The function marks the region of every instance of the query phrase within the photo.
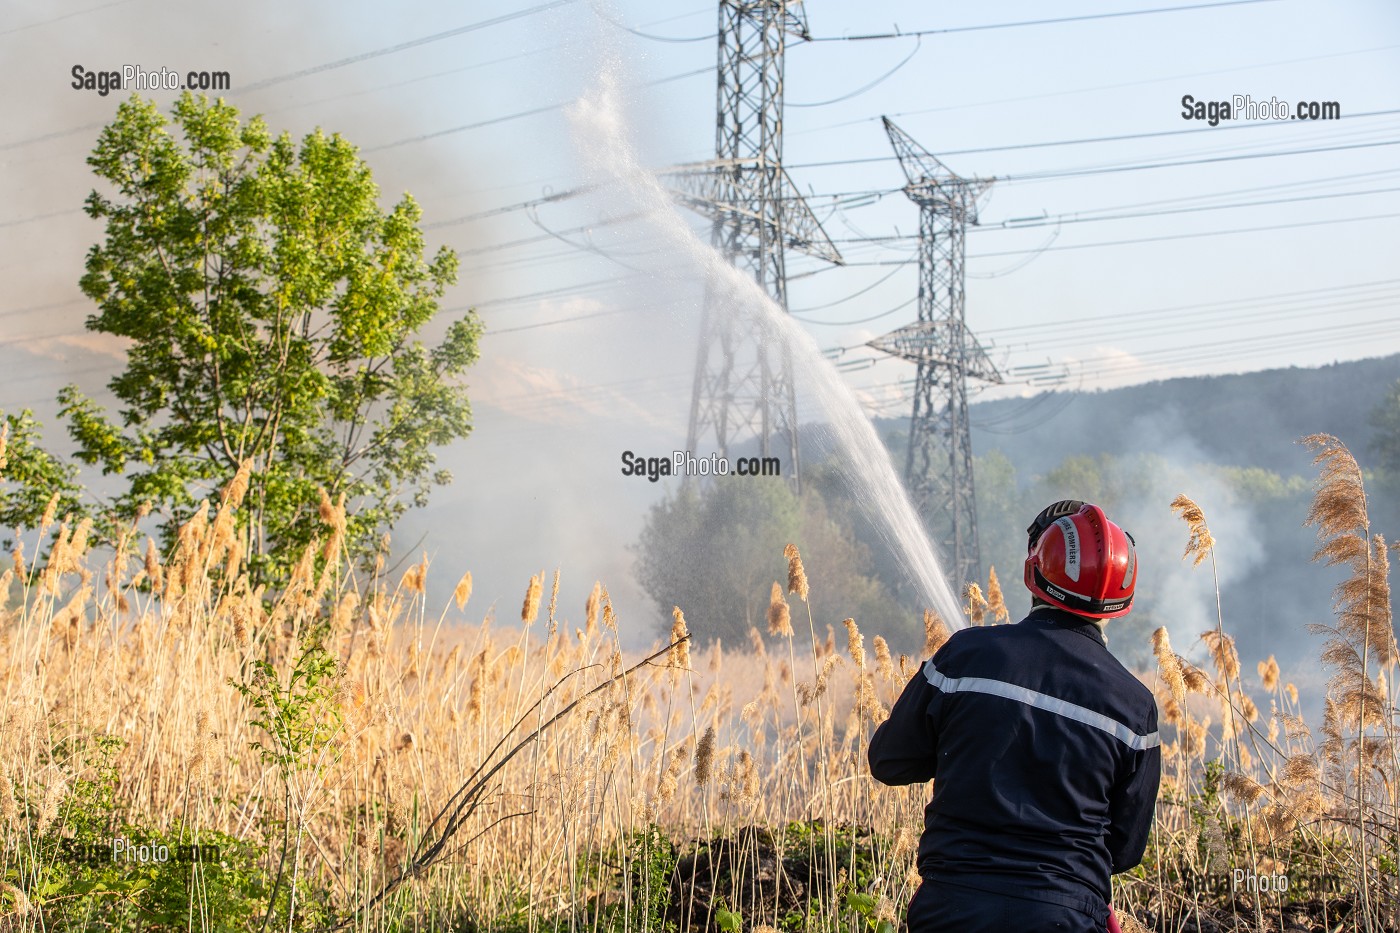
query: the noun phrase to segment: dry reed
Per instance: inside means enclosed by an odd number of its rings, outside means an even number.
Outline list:
[[[117,736],[115,816],[163,829],[179,822],[246,840],[256,835],[249,811],[277,820],[295,816],[275,793],[277,770],[253,750],[255,710],[228,682],[245,679],[248,660],[267,657],[285,684],[311,625],[324,620],[336,662],[334,692],[319,709],[336,725],[320,758],[303,763],[292,799],[311,841],[301,877],[341,913],[366,903],[431,842],[420,817],[453,799],[469,776],[480,773],[503,734],[525,735],[577,700],[577,714],[542,732],[484,788],[459,839],[471,841],[454,862],[412,879],[421,914],[470,911],[483,930],[508,926],[523,897],[532,913],[597,921],[604,902],[640,912],[626,879],[641,868],[627,841],[654,829],[677,841],[821,818],[821,840],[838,824],[867,828],[882,840],[867,878],[873,915],[888,921],[920,881],[913,864],[917,820],[928,789],[875,787],[866,773],[861,744],[919,664],[874,634],[872,666],[860,626],[845,619],[847,663],[811,623],[812,660],[797,662],[790,611],[780,582],[770,588],[769,636],[788,639],[787,658],[769,649],[756,629],[741,651],[713,645],[703,670],[692,669],[685,613],[673,609],[666,666],[649,666],[584,699],[625,666],[613,603],[600,583],[588,595],[577,636],[532,630],[543,601],[544,572],[529,579],[519,629],[499,630],[487,619],[434,629],[421,612],[427,560],[408,569],[396,594],[377,583],[326,583],[327,544],[343,516],[343,503],[322,497],[319,517],[328,535],[299,561],[296,588],[272,598],[241,582],[230,518],[241,495],[236,478],[213,511],[186,522],[169,564],[134,540],[127,561],[96,581],[86,566],[90,526],[63,521],[47,560],[27,561],[19,544],[0,580],[15,609],[0,604],[0,683],[6,710],[0,737],[0,825],[35,839],[61,828],[88,775],[79,760],[55,757],[45,735]],[[1388,547],[1366,522],[1359,469],[1338,444],[1316,441],[1323,478],[1311,518],[1323,536],[1318,559],[1350,568],[1323,654],[1336,669],[1316,745],[1299,712],[1299,695],[1272,657],[1256,667],[1268,704],[1243,689],[1234,639],[1220,628],[1203,638],[1216,678],[1175,653],[1164,628],[1154,632],[1166,769],[1146,872],[1119,879],[1117,893],[1127,926],[1134,911],[1206,911],[1215,903],[1192,883],[1217,866],[1307,865],[1345,877],[1374,920],[1385,893],[1379,858],[1398,855],[1382,837],[1366,839],[1367,825],[1397,822],[1392,668],[1397,655],[1389,624]],[[1199,506],[1182,496],[1172,504],[1192,530],[1187,556],[1215,558],[1215,544]],[[6,882],[0,904],[21,919],[53,909],[34,890]],[[1207,762],[1245,740],[1251,749],[1218,778],[1222,796],[1206,796]],[[796,547],[787,548],[788,590],[810,605],[810,585]],[[950,633],[935,613],[924,612],[924,659],[936,653]],[[743,918],[749,929],[778,928],[785,918],[756,907]],[[1005,598],[993,573],[982,609],[1000,622]],[[459,614],[470,604],[471,573],[452,592]],[[827,924],[851,919],[834,897]],[[555,618],[559,576],[556,570],[548,614]],[[60,521],[53,499],[44,525]],[[1282,906],[1266,919],[1282,928]]]

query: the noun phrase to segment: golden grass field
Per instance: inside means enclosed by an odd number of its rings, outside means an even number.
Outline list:
[[[185,526],[168,564],[132,537],[101,557],[88,552],[89,527],[50,516],[41,533],[56,542],[42,564],[12,553],[0,578],[0,683],[5,703],[0,742],[0,930],[315,930],[818,930],[892,933],[919,880],[913,862],[929,788],[877,786],[865,767],[865,742],[919,664],[948,634],[930,614],[922,657],[902,657],[821,602],[821,580],[807,581],[796,547],[788,548],[789,581],[775,584],[766,628],[741,645],[692,647],[683,613],[650,659],[619,650],[629,613],[597,585],[584,608],[557,605],[559,572],[542,572],[525,585],[519,618],[476,618],[467,573],[447,608],[425,605],[426,561],[394,579],[346,573],[340,561],[344,512],[323,500],[323,530],[281,595],[249,591],[235,524],[247,472]],[[1316,735],[1298,715],[1305,701],[1269,657],[1256,666],[1262,690],[1246,691],[1227,618],[1202,636],[1213,662],[1202,670],[1176,654],[1162,629],[1152,638],[1159,669],[1140,673],[1159,698],[1165,751],[1155,830],[1144,864],[1114,882],[1125,930],[1400,930],[1400,813],[1387,543],[1369,527],[1360,468],[1336,440],[1312,437],[1321,473],[1312,514],[1325,560],[1349,565],[1335,618],[1317,642],[1331,679]],[[1187,555],[1209,573],[1216,557],[1206,515],[1179,497]],[[1007,618],[996,583],[966,591],[969,624],[998,624]]]

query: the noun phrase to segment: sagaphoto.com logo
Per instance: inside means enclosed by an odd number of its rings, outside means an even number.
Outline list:
[[[183,72],[165,67],[148,70],[139,65],[124,65],[117,69],[89,69],[81,64],[74,64],[71,69],[71,86],[74,90],[95,92],[100,96],[106,96],[113,91],[152,91],[163,90],[220,91],[232,89],[230,73],[226,71],[191,70]]]
[[[1339,102],[1302,100],[1290,103],[1274,96],[1266,100],[1256,100],[1248,95],[1234,95],[1228,100],[1206,100],[1187,94],[1181,98],[1181,117],[1186,120],[1205,122],[1213,127],[1224,121],[1242,120],[1251,121],[1274,120],[1279,121],[1294,120],[1303,121],[1340,120],[1342,115]]]

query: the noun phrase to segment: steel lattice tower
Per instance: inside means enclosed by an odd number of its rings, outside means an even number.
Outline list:
[[[841,257],[782,168],[783,83],[785,47],[789,34],[806,38],[809,31],[799,3],[785,0],[719,0],[716,159],[670,176],[680,200],[713,219],[712,244],[733,265],[751,275],[786,312],[785,250],[792,247],[839,264]],[[789,481],[800,484],[795,388],[790,353],[785,346],[774,346],[755,315],[736,314],[724,299],[723,289],[707,285],[688,428],[689,450],[713,441],[714,451],[726,457],[734,446],[757,437],[763,457],[786,452]]]
[[[912,500],[935,539],[943,541],[959,586],[980,578],[980,565],[967,400],[969,378],[1000,384],[1002,376],[966,326],[964,291],[965,232],[968,223],[976,224],[976,200],[992,181],[959,177],[886,118],[882,121],[908,182],[903,191],[920,207],[918,321],[870,342],[869,346],[917,363],[917,369],[906,464],[906,484]]]

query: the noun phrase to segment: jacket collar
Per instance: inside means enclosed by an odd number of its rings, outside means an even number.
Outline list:
[[[1077,615],[1053,606],[1040,606],[1033,609],[1024,621],[1031,623],[1062,628],[1076,632],[1106,648],[1106,638],[1102,628],[1097,620]]]

